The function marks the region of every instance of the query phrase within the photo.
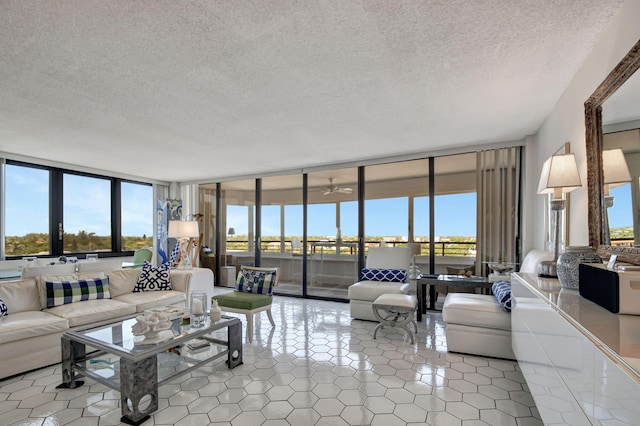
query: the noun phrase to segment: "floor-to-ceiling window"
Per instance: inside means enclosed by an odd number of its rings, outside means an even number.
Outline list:
[[[301,174],[262,178],[261,240],[261,267],[279,267],[279,282],[275,292],[301,296],[303,292],[303,253],[302,249],[303,233],[303,178]]]
[[[7,164],[5,168],[5,234],[5,256],[50,255],[50,221],[49,198],[50,174],[48,170],[34,167],[27,167],[11,164]]]
[[[82,176],[64,173],[63,178],[63,215],[64,219],[63,234],[63,245],[65,253],[78,253],[89,252],[112,251],[111,224],[111,184],[110,179]]]
[[[357,196],[358,178],[357,168],[346,168],[308,173],[307,231],[308,237],[306,250],[308,258],[307,285],[308,294],[312,296],[347,298],[347,287],[357,281],[359,273],[358,268],[358,200]]]
[[[435,212],[435,234],[434,239],[435,261],[435,273],[455,273],[466,268],[471,271],[476,261],[476,239],[477,211],[476,184],[476,153],[467,153],[435,158],[434,194]]]
[[[478,246],[479,239],[478,220],[486,221],[496,213],[489,208],[479,209],[479,198],[492,197],[489,206],[501,201],[487,191],[495,186],[493,179],[509,175],[508,192],[512,193],[518,182],[512,178],[517,169],[513,160],[503,167],[502,150],[453,155],[338,169],[311,171],[304,175],[286,175],[221,183],[220,206],[221,217],[222,263],[226,268],[258,263],[262,266],[276,266],[280,268],[280,287],[276,290],[284,294],[346,299],[348,287],[359,279],[361,240],[364,257],[372,246],[407,247],[412,248],[412,260],[422,273],[483,273]],[[505,151],[509,158],[517,157],[517,149]],[[499,209],[516,212],[509,202]],[[478,178],[483,181],[484,195],[480,196]],[[260,236],[258,249],[256,235]],[[483,235],[490,231],[483,228]],[[303,200],[306,190],[306,206]],[[306,225],[306,245],[304,231]]]
[[[223,182],[221,186],[221,201],[222,213],[220,233],[222,242],[220,255],[216,258],[220,260],[221,274],[218,284],[222,286],[233,286],[238,268],[243,265],[255,266],[256,234],[256,179],[247,179],[245,180]]]
[[[153,247],[153,217],[150,213],[154,204],[152,186],[130,182],[121,182],[121,251],[126,251],[135,250],[142,247]]]
[[[428,160],[421,159],[368,166],[365,169],[365,251],[369,247],[378,245],[389,247],[410,247],[420,268],[425,272],[428,267],[428,247],[427,243],[429,239],[429,197]]]
[[[202,246],[199,255],[199,266],[205,268],[211,269],[215,274],[215,285],[221,285],[221,280],[219,275],[219,271],[216,271],[216,265],[217,251],[220,250],[220,246],[216,246],[217,212],[217,184],[212,184],[200,185],[199,190],[199,212],[203,215],[200,221],[200,231],[203,237],[202,242]]]

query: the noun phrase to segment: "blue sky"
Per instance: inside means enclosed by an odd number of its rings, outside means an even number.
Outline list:
[[[32,232],[48,233],[48,172],[44,170],[8,165],[6,176],[7,199],[6,208],[6,232],[8,236],[21,235]],[[84,231],[102,235],[110,235],[110,181],[103,179],[64,174],[65,231],[69,233]],[[436,196],[436,236],[476,236],[476,193]],[[407,236],[408,210],[407,197],[375,200],[367,200],[365,204],[366,236]],[[122,216],[123,236],[152,235],[153,211],[152,190],[150,186],[122,183]],[[309,205],[309,235],[320,236],[335,236],[337,232],[335,214],[336,207],[334,203]],[[342,236],[357,236],[357,201],[340,203]],[[415,236],[429,236],[428,197],[418,197],[414,200]],[[302,205],[287,205],[285,209],[285,235],[302,236]],[[280,206],[263,206],[263,236],[275,236],[280,234]],[[233,227],[238,235],[247,234],[247,207],[230,206],[227,213],[228,227]]]
[[[614,205],[608,209],[609,223],[610,228],[633,226],[633,213],[631,195],[631,184],[629,183],[610,190],[610,195],[614,196]]]
[[[476,193],[466,193],[441,196],[436,197],[436,236],[476,236]],[[365,203],[365,234],[372,236],[407,236],[408,204],[406,197],[389,199],[369,200]],[[334,203],[313,204],[308,207],[309,224],[308,229],[309,236],[336,236],[336,207]],[[357,236],[357,201],[341,202],[340,209],[341,224],[340,229],[343,236]],[[429,236],[429,220],[428,197],[421,197],[414,200],[415,236]],[[264,206],[262,213],[263,236],[275,236],[280,234],[280,206]],[[302,206],[285,206],[285,236],[302,236]],[[228,227],[233,227],[237,235],[246,235],[248,231],[247,220],[247,206],[229,206],[227,212]]]

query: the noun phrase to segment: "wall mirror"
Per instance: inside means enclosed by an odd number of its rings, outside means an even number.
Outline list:
[[[615,140],[624,132],[640,129],[640,72],[634,75],[640,66],[640,40],[612,71],[585,103],[587,171],[589,238],[590,245],[598,248],[599,253],[610,254],[616,253],[621,261],[636,263],[640,263],[640,242],[635,236],[640,235],[640,229],[634,229],[634,237],[624,243],[628,245],[613,245],[610,236],[607,206],[605,199],[605,183],[603,169],[603,149],[622,147],[625,155],[630,160],[640,149],[640,138],[635,148],[632,138],[627,141]],[[637,177],[627,190],[638,195]],[[638,222],[638,212],[630,212],[631,222]],[[633,167],[633,161],[628,161],[630,172]],[[640,169],[636,175],[640,174]]]

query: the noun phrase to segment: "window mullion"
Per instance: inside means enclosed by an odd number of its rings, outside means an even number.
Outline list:
[[[64,231],[63,202],[63,172],[58,169],[51,169],[50,172],[50,232],[50,253],[54,256],[61,256],[63,253],[63,235]]]

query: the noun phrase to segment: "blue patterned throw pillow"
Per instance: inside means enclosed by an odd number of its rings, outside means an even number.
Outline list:
[[[407,271],[404,269],[383,269],[367,268],[363,268],[361,272],[362,277],[361,280],[366,281],[375,281],[398,282],[406,282],[407,275]]]
[[[5,303],[0,299],[0,317],[7,316],[8,314],[8,309]]]
[[[235,289],[236,291],[260,294],[273,295],[273,288],[276,277],[276,271],[261,271],[245,269],[241,269],[238,275]]]
[[[170,266],[166,264],[155,267],[146,260],[142,266],[141,272],[133,291],[134,292],[157,291],[172,290],[170,282]]]
[[[506,281],[496,281],[492,286],[492,291],[501,308],[507,312],[511,312],[512,305],[511,296],[511,283]]]
[[[83,279],[76,281],[45,281],[45,285],[47,298],[47,308],[58,306],[75,302],[79,302],[88,300],[105,299],[110,299],[109,284],[108,276],[103,278]]]

